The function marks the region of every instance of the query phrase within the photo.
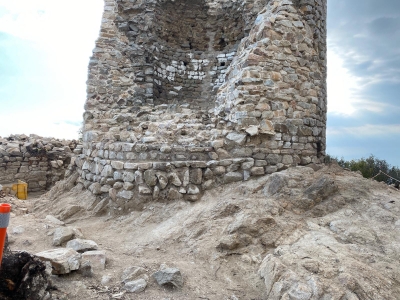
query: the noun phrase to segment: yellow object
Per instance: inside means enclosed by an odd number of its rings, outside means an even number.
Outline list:
[[[20,180],[18,180],[18,183],[12,185],[12,190],[17,193],[16,194],[17,198],[21,200],[27,200],[27,192],[28,184]]]

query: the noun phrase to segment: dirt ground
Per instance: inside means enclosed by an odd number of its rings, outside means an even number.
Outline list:
[[[59,226],[44,219],[49,214],[64,221],[65,225],[80,229],[86,239],[94,240],[107,256],[106,269],[95,272],[93,277],[85,277],[75,271],[66,275],[52,276],[52,283],[58,289],[50,291],[55,299],[255,299],[399,299],[400,291],[400,192],[384,184],[362,178],[359,174],[343,170],[337,166],[330,166],[318,171],[303,166],[238,184],[227,185],[206,192],[200,201],[193,203],[181,201],[163,202],[151,202],[141,211],[110,213],[107,209],[101,213],[94,213],[93,209],[99,201],[79,185],[72,188],[68,181],[56,186],[54,190],[44,195],[30,195],[27,201],[12,199],[14,209],[8,230],[11,249],[34,253],[55,248],[52,244],[54,230]],[[179,268],[183,276],[184,284],[182,289],[168,289],[159,286],[151,275],[159,269],[161,264]],[[143,267],[147,272],[142,276],[148,283],[144,292],[133,294],[124,291],[121,276],[125,269],[133,266]]]

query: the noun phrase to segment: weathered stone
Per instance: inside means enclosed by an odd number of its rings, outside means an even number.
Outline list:
[[[63,243],[68,241],[72,239],[74,235],[74,231],[73,228],[69,227],[58,227],[60,228],[56,228],[53,237],[53,246],[59,246]]]
[[[112,168],[116,169],[117,170],[122,170],[124,167],[124,163],[120,161],[111,161],[111,164]]]
[[[122,190],[119,193],[118,191],[117,197],[120,197],[124,199],[129,200],[133,198],[134,194],[132,191]]]
[[[229,133],[226,137],[228,140],[233,142],[239,145],[243,145],[245,143],[246,139],[246,134],[233,132],[231,133]]]
[[[90,261],[83,261],[80,266],[78,271],[82,276],[87,277],[92,277],[93,275],[92,269]]]
[[[68,241],[66,245],[66,248],[70,248],[78,252],[83,252],[91,250],[97,250],[98,246],[95,242],[91,240],[78,239],[74,239],[69,241]]]
[[[258,126],[250,125],[252,126],[250,126],[245,130],[247,134],[248,133],[251,136],[255,136],[257,135],[259,130]]]
[[[133,266],[124,270],[123,273],[121,277],[121,281],[124,283],[129,282],[127,281],[132,281],[147,273],[147,270],[141,267]]]
[[[258,176],[263,175],[265,174],[264,169],[263,167],[254,167],[252,168],[251,168],[250,172],[252,176]]]
[[[163,266],[162,265],[161,269],[153,274],[154,279],[155,279],[160,286],[163,286],[169,288],[182,288],[183,286],[183,279],[180,270],[176,268],[170,268]]]
[[[181,187],[182,183],[177,174],[173,172],[168,174],[168,178],[171,183],[172,184],[179,187],[180,185]]]
[[[85,261],[90,261],[93,271],[100,270],[104,270],[105,268],[106,259],[106,255],[105,251],[101,250],[96,250],[98,251],[88,251],[83,253],[82,256],[82,262]]]
[[[144,291],[147,286],[147,283],[145,279],[138,279],[138,280],[126,282],[123,288],[125,290],[130,293],[139,293],[143,291]]]
[[[50,262],[52,266],[52,273],[58,275],[71,273],[69,272],[79,269],[81,256],[79,253],[72,249],[53,249],[51,250],[44,251],[36,254],[41,260]]]
[[[144,173],[144,179],[145,183],[149,186],[155,186],[157,183],[156,171],[152,169],[148,170],[147,169]]]
[[[191,184],[189,184],[187,191],[188,194],[191,195],[196,195],[200,193],[200,192],[199,188],[195,185]]]
[[[144,185],[140,185],[139,188],[139,194],[146,195],[152,194],[152,190],[148,187]]]
[[[173,200],[179,200],[183,198],[183,196],[177,189],[172,187],[172,188],[169,189],[168,194],[168,199]]]
[[[158,179],[159,184],[161,189],[165,189],[165,188],[168,184],[168,178],[166,173],[162,172],[157,172],[156,175]]]
[[[233,182],[242,181],[243,179],[243,174],[239,172],[230,172],[226,174],[225,173],[224,180],[223,178],[225,184],[231,183]]]

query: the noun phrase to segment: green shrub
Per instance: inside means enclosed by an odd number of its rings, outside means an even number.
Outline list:
[[[343,157],[339,159],[337,157],[333,157],[328,154],[325,159],[325,163],[330,163],[335,161],[342,167],[348,169],[352,171],[360,171],[365,178],[371,178],[375,176],[376,181],[382,181],[388,184],[398,184],[399,182],[390,178],[391,176],[395,179],[400,180],[400,169],[397,167],[391,166],[384,160],[379,159],[372,155],[367,158],[363,158],[355,160],[351,160],[347,161]],[[381,173],[381,175],[380,171],[390,176],[389,177]]]

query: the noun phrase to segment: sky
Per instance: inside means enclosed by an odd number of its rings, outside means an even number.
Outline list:
[[[104,0],[0,0],[0,136],[23,133],[27,134],[34,133],[42,136],[73,139],[78,137],[86,94],[87,65],[99,31]],[[327,153],[340,158],[355,159],[368,156],[372,154],[394,166],[400,166],[400,103],[398,99],[400,92],[400,0],[328,0],[328,100]]]

